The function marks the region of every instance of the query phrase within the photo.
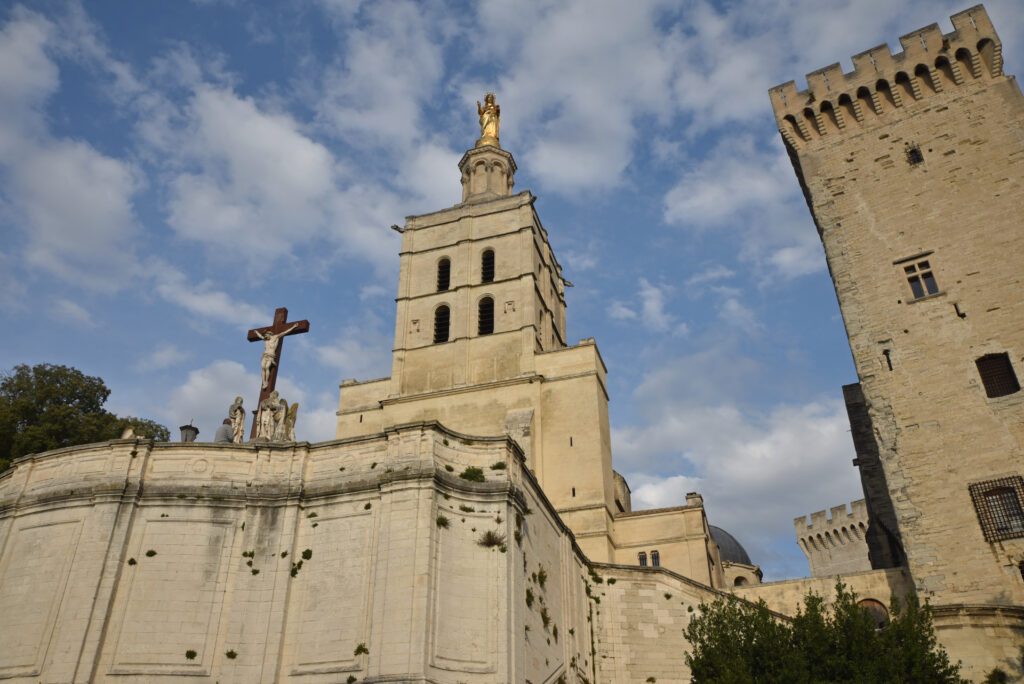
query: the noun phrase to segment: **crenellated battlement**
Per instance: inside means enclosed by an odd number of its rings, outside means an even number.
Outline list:
[[[862,523],[867,527],[868,515],[865,500],[861,499],[850,503],[832,507],[828,510],[817,511],[810,514],[810,523],[807,516],[802,516],[795,519],[794,524],[798,536],[802,537],[813,534],[823,534],[827,531],[833,531],[844,527],[848,527]]]
[[[823,138],[835,138],[846,131],[857,130],[884,122],[888,116],[919,101],[972,84],[1003,77],[1002,45],[983,6],[978,5],[951,16],[954,31],[945,35],[936,23],[899,37],[902,52],[894,54],[886,43],[852,56],[854,70],[846,74],[837,62],[807,74],[807,89],[798,91],[793,80],[770,89],[769,93],[779,129],[787,144],[796,149]]]
[[[814,576],[818,576],[869,569],[866,539],[869,521],[866,503],[863,499],[851,503],[832,507],[829,511],[823,510],[811,513],[809,517],[802,516],[793,520],[799,546],[807,557]]]

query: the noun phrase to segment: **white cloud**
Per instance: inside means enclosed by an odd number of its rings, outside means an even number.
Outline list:
[[[357,26],[345,25],[345,52],[342,62],[328,69],[322,87],[322,98],[318,105],[318,115],[332,130],[351,143],[359,145],[371,144],[403,151],[414,149],[414,143],[420,142],[422,126],[422,108],[439,82],[444,68],[442,48],[446,12],[433,12],[428,3],[398,2],[365,4],[361,23]],[[339,10],[343,21],[349,21],[355,9],[349,4],[330,3],[330,9]]]
[[[152,259],[147,264],[147,274],[152,278],[155,292],[164,300],[180,307],[191,313],[224,323],[246,326],[255,325],[269,319],[269,315],[261,309],[250,304],[237,300],[227,293],[217,289],[215,284],[209,281],[197,283],[191,282],[188,276],[174,267],[160,260]]]
[[[189,358],[190,354],[178,348],[175,344],[169,343],[161,343],[149,353],[137,361],[135,365],[135,369],[141,372],[162,370],[181,363]]]
[[[50,21],[21,7],[16,7],[11,14],[11,19],[0,32],[0,151],[6,155],[17,141],[20,133],[37,132],[42,122],[32,114],[59,87],[59,69],[46,52],[55,27]]]
[[[687,288],[697,288],[700,286],[717,281],[731,278],[736,275],[734,271],[720,264],[710,266],[688,278],[685,283]]]
[[[719,319],[750,337],[761,333],[762,326],[752,310],[733,297],[729,297],[722,302],[718,311]]]
[[[815,230],[788,159],[776,141],[770,149],[761,148],[750,135],[725,140],[700,161],[687,168],[676,185],[665,194],[663,216],[666,223],[697,234],[713,230],[739,233],[741,245],[737,257],[755,264],[780,278],[789,279],[819,271],[826,266]],[[726,277],[724,271],[710,271],[691,278],[695,283],[702,284]]]
[[[131,200],[143,181],[140,172],[129,163],[102,154],[86,142],[53,138],[47,129],[41,107],[59,85],[59,69],[47,52],[57,42],[53,23],[18,7],[0,34],[0,161],[0,172],[4,177],[4,194],[10,207],[11,220],[23,233],[25,241],[23,257],[28,265],[86,288],[113,291],[124,287],[133,277],[133,241],[138,229]]]
[[[639,295],[641,302],[641,319],[647,328],[658,331],[666,331],[671,327],[675,318],[665,311],[665,299],[667,286],[655,286],[642,277],[639,282]]]
[[[246,399],[247,416],[251,422],[251,412],[255,407],[255,398],[259,388],[259,378],[256,373],[246,371],[242,365],[234,361],[220,360],[201,368],[190,371],[185,382],[170,393],[167,404],[162,411],[164,422],[173,430],[192,421],[200,430],[199,441],[210,441],[222,420],[227,417],[228,408],[238,394]]]
[[[233,92],[200,86],[189,107],[188,158],[198,165],[200,171],[184,173],[173,180],[168,222],[183,237],[232,250],[250,259],[271,259],[288,254],[293,243],[307,241],[324,220],[326,205],[333,188],[335,162],[326,148],[301,134],[295,121],[287,115],[262,112],[252,99],[239,97]]]
[[[608,307],[608,315],[612,318],[618,320],[632,320],[638,317],[637,313],[622,302],[613,300]]]
[[[780,148],[773,149],[769,152],[758,148],[751,136],[738,139],[728,139],[698,164],[689,167],[675,187],[668,192],[665,198],[664,218],[667,223],[679,225],[692,230],[699,230],[726,225],[754,210],[759,210],[766,204],[785,202],[797,198],[799,191],[790,163]]]
[[[320,363],[339,371],[339,379],[353,378],[363,380],[385,376],[390,373],[391,353],[391,344],[387,336],[368,325],[358,329],[345,331],[333,344],[316,347],[315,354]]]
[[[684,336],[688,334],[689,328],[685,322],[679,322],[676,316],[667,310],[667,297],[674,290],[670,286],[653,284],[645,278],[639,278],[637,291],[638,305],[634,307],[617,300],[612,300],[608,307],[607,312],[610,317],[617,320],[639,320],[646,329],[656,332],[669,332],[678,336]]]
[[[794,517],[862,497],[856,471],[849,463],[854,454],[845,409],[840,400],[831,398],[757,409],[746,398],[757,394],[761,375],[758,365],[723,345],[669,361],[647,375],[632,397],[645,417],[642,423],[613,430],[615,465],[630,480],[635,508],[681,505],[688,490],[702,493],[710,522],[729,530],[746,546],[754,561],[763,564],[771,576],[806,573],[806,567],[779,553],[780,548],[796,549],[791,523]]]
[[[12,200],[17,212],[25,218],[28,230],[25,254],[30,264],[78,284],[103,290],[115,290],[126,286],[134,276],[133,242],[137,229],[131,198],[140,183],[138,173],[128,164],[101,154],[87,144],[75,141],[51,141],[40,145],[23,149],[24,156],[10,168]]]
[[[639,117],[666,115],[672,106],[668,94],[673,61],[672,36],[659,31],[660,2],[597,2],[582,0],[556,4],[543,0],[511,6],[501,2],[479,3],[477,24],[488,28],[474,36],[477,52],[506,66],[497,88],[504,115],[515,124],[504,128],[513,147],[518,143],[532,171],[548,188],[568,192],[605,188],[617,185],[634,154],[634,145],[640,137],[638,122]],[[479,97],[484,84],[473,83],[463,91],[467,105]]]
[[[72,323],[77,326],[91,328],[95,327],[95,323],[91,314],[83,307],[71,300],[64,298],[58,298],[51,303],[50,310],[51,316],[60,321]]]

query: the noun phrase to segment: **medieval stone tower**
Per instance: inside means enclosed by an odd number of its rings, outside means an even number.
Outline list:
[[[974,650],[1014,656],[1024,629],[1024,401],[1018,378],[1024,367],[1024,278],[1021,270],[1024,239],[1021,211],[1024,186],[1024,100],[1014,78],[1003,73],[1001,43],[983,7],[977,6],[952,16],[953,32],[944,35],[935,24],[901,37],[902,53],[893,55],[885,44],[854,56],[851,74],[834,64],[807,75],[808,89],[799,92],[792,81],[770,90],[775,116],[823,242],[860,382],[845,389],[872,526],[869,542],[875,567],[906,562],[919,595],[935,604],[939,637],[969,664]]]

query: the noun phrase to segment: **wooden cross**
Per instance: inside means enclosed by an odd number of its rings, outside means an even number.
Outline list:
[[[250,439],[255,439],[259,420],[259,412],[265,399],[274,391],[282,350],[284,336],[306,333],[310,330],[308,320],[293,322],[287,322],[288,310],[284,306],[275,310],[274,320],[271,326],[249,330],[247,338],[250,342],[261,341],[265,343],[264,353],[261,357],[261,388],[251,432]]]

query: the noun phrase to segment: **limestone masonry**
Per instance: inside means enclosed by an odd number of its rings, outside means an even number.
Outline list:
[[[975,679],[996,665],[1013,672],[1024,637],[1024,401],[1017,375],[1024,367],[1024,303],[1020,254],[1024,254],[1021,212],[1024,182],[1024,104],[1016,79],[1003,73],[1002,45],[983,7],[977,6],[952,16],[953,33],[943,35],[936,24],[901,37],[902,52],[893,56],[884,44],[853,57],[854,71],[845,75],[837,64],[807,74],[808,89],[800,92],[791,81],[770,91],[778,125],[822,239],[856,365],[860,385],[845,389],[871,527],[869,541],[874,568],[905,564],[916,592],[935,606],[938,637]]]
[[[976,682],[995,666],[1014,673],[1024,635],[1024,398],[1016,375],[1024,365],[1024,315],[1020,263],[1024,102],[1015,80],[1002,71],[1001,44],[982,6],[954,15],[951,35],[931,26],[903,37],[896,56],[884,45],[855,56],[853,73],[833,65],[809,75],[807,91],[787,82],[769,92],[777,122],[822,239],[855,359],[859,382],[843,388],[865,499],[796,519],[795,528],[813,577],[768,583],[736,538],[709,523],[697,492],[670,508],[633,511],[628,482],[612,468],[606,367],[593,337],[570,344],[566,332],[565,280],[529,191],[513,192],[516,162],[498,141],[500,109],[491,93],[480,110],[481,137],[459,162],[463,192],[460,204],[404,221],[390,377],[341,381],[335,441],[165,444],[133,438],[25,456],[0,476],[0,682],[367,683],[688,683],[683,630],[702,604],[726,595],[765,602],[780,614],[794,614],[808,590],[829,597],[839,575],[881,622],[891,598],[916,594],[935,605],[937,636]]]

